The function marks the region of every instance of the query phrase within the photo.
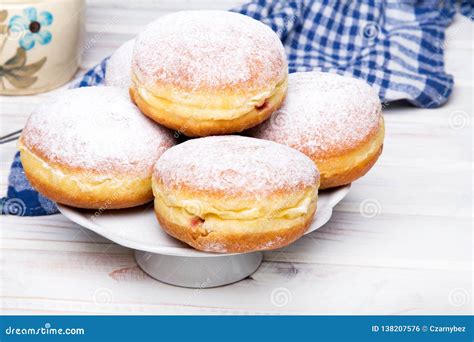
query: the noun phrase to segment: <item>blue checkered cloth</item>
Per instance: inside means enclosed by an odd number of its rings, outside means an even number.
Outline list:
[[[288,57],[290,72],[317,70],[348,75],[364,79],[378,90],[382,102],[404,100],[418,107],[431,108],[437,107],[446,102],[453,89],[453,77],[444,71],[444,49],[445,29],[451,22],[457,10],[473,20],[473,7],[472,0],[411,0],[407,1],[375,0],[342,1],[332,0],[311,1],[307,0],[258,0],[246,4],[234,11],[248,15],[270,26],[278,35],[285,46]],[[17,154],[12,166],[7,197],[1,198],[1,213],[27,216],[46,215],[58,212],[55,205],[33,189],[27,180]],[[108,58],[87,72],[75,87],[93,86],[103,84]]]

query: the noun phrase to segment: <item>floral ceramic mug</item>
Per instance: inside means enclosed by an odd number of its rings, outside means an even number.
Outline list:
[[[23,95],[40,93],[60,86],[69,81],[75,73],[79,65],[82,50],[84,27],[84,0],[4,0],[0,5],[0,95]]]

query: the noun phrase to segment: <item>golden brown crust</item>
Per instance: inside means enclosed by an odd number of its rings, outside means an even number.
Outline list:
[[[153,196],[151,188],[151,177],[138,177],[134,176],[126,177],[122,175],[113,175],[100,177],[95,174],[86,172],[79,172],[75,169],[64,167],[60,167],[49,163],[36,155],[20,142],[21,160],[26,175],[32,186],[46,197],[56,202],[80,208],[93,209],[114,209],[127,208],[140,205],[148,202],[152,200]]]
[[[170,165],[169,171],[163,172],[172,174],[170,182],[164,182],[159,173],[152,176],[152,187],[155,198],[154,203],[155,213],[163,228],[171,235],[199,250],[220,253],[239,253],[279,248],[292,242],[302,235],[312,220],[316,211],[318,195],[319,175],[315,178],[315,182],[301,186],[279,188],[274,192],[266,193],[269,179],[261,175],[255,178],[257,183],[244,184],[240,182],[230,185],[223,183],[226,192],[214,191],[218,188],[201,189],[195,179],[194,189],[190,183],[179,187],[176,181],[179,177],[175,165]],[[313,172],[318,172],[310,159],[286,147],[281,147],[305,159],[305,165]],[[207,174],[210,184],[214,184],[212,174]],[[290,173],[285,177],[298,178],[294,173]],[[243,193],[240,188],[245,188],[248,193]],[[281,155],[276,160],[282,161]],[[169,160],[177,160],[175,156]],[[278,176],[273,172],[273,178]],[[298,167],[296,170],[305,171]],[[264,184],[260,189],[256,187]],[[161,166],[168,163],[164,161]],[[256,176],[252,173],[250,177]]]
[[[356,148],[344,153],[338,153],[337,156],[329,158],[323,158],[319,155],[316,156],[307,154],[316,164],[320,172],[321,178],[320,189],[325,189],[345,185],[354,181],[365,175],[372,167],[378,159],[381,154],[383,149],[384,131],[384,123],[382,118],[380,125],[377,131]]]
[[[321,173],[321,184],[320,189],[325,189],[344,185],[349,184],[365,175],[372,167],[378,159],[381,154],[383,149],[383,144],[375,153],[369,156],[362,162],[356,165],[352,168],[344,172],[332,174],[330,177],[325,177],[325,175]]]
[[[271,250],[283,247],[293,242],[302,236],[311,224],[314,214],[309,215],[303,224],[299,223],[289,228],[261,232],[235,231],[216,231],[210,232],[194,227],[175,224],[167,220],[161,215],[159,211],[154,210],[158,220],[167,233],[176,238],[199,250],[210,252],[223,253],[243,253],[255,251]]]
[[[349,154],[359,152],[371,144],[376,139],[379,137],[380,133],[384,128],[384,123],[383,118],[381,115],[379,125],[375,125],[367,134],[367,135],[360,139],[357,143],[344,141],[339,141],[331,146],[325,145],[324,150],[319,150],[315,153],[309,148],[307,146],[311,139],[302,139],[302,142],[298,145],[289,146],[296,149],[315,160],[327,160],[346,157]]]
[[[151,119],[168,128],[173,129],[186,135],[192,137],[196,137],[212,135],[221,135],[239,132],[257,125],[269,118],[274,112],[280,108],[285,98],[287,87],[286,80],[282,86],[276,89],[276,92],[261,105],[256,107],[245,114],[231,119],[209,119],[187,116],[182,116],[180,112],[173,111],[171,107],[158,109],[154,107],[141,96],[135,85],[131,84],[130,95],[133,102],[139,107],[141,111]]]

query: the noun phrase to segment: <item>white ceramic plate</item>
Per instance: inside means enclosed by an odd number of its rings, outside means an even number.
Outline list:
[[[62,214],[74,222],[99,234],[120,245],[141,251],[166,255],[185,257],[214,257],[223,256],[221,254],[201,252],[175,239],[167,234],[160,226],[154,214],[152,203],[147,205],[129,209],[115,210],[109,210],[101,212],[94,210],[84,210],[58,204],[58,208]],[[333,207],[343,199],[349,191],[350,185],[319,192],[318,206],[314,221],[306,233],[307,234],[323,226],[331,217]]]

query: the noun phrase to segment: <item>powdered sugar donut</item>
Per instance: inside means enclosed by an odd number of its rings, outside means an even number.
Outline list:
[[[141,114],[137,107],[130,102],[127,90],[111,87],[87,87],[67,91],[41,105],[31,114],[23,131],[19,143],[22,163],[27,177],[33,186],[47,197],[57,202],[81,208],[92,208],[109,209],[130,207],[146,203],[152,199],[151,176],[153,165],[165,150],[174,145],[172,132],[159,126]]]
[[[288,95],[281,109],[275,113],[269,120],[248,132],[250,136],[270,140],[293,147],[310,157],[316,164],[321,174],[321,189],[348,184],[362,176],[373,166],[382,151],[384,136],[384,125],[380,101],[376,92],[366,83],[357,79],[329,73],[312,72],[290,74]]]
[[[315,212],[319,182],[319,173],[313,162],[303,154],[286,146],[268,141],[239,136],[215,136],[198,139],[189,140],[166,151],[160,158],[154,167],[152,184],[155,197],[155,212],[162,227],[171,235],[198,249],[213,252],[246,252],[279,248],[292,242],[303,234],[311,222]]]
[[[129,89],[131,82],[131,64],[133,49],[135,43],[134,39],[126,42],[122,45],[115,51],[107,62],[106,72],[105,77],[105,84],[108,86],[113,86],[126,89]]]
[[[137,38],[132,59],[132,80],[131,95],[142,111],[151,118],[167,127],[180,131],[189,136],[200,136],[238,132],[254,126],[268,118],[281,104],[285,95],[287,86],[287,62],[284,49],[277,35],[268,27],[260,22],[241,14],[222,11],[183,11],[165,16],[150,24]]]

